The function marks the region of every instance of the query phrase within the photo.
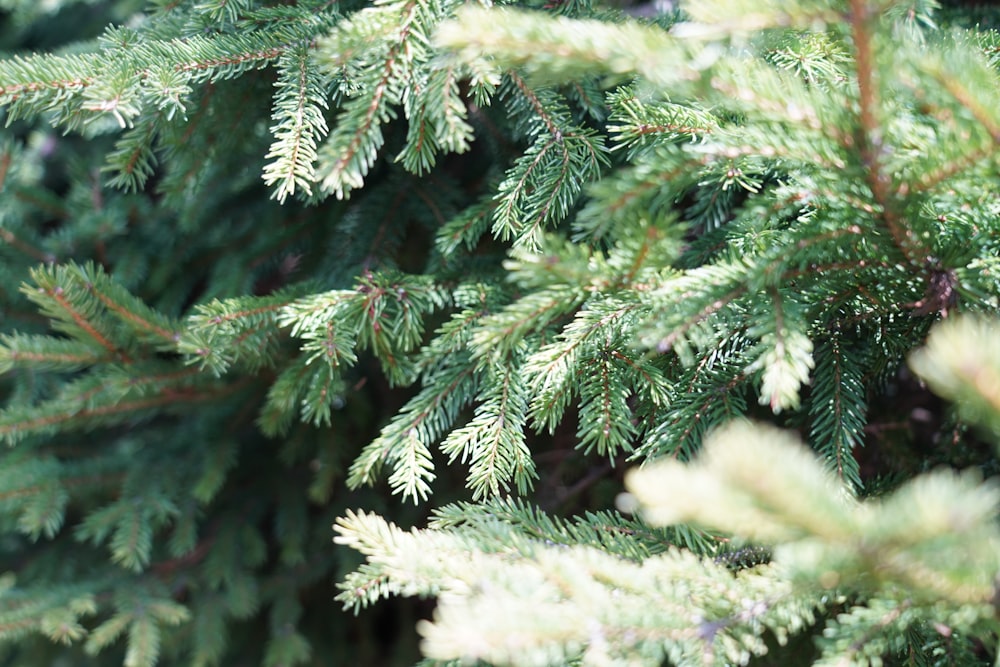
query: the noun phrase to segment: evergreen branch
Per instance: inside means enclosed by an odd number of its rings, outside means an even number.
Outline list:
[[[268,62],[276,59],[284,53],[285,49],[281,47],[272,47],[263,49],[249,50],[242,50],[238,52],[215,58],[205,58],[179,63],[175,66],[179,72],[200,72],[224,68],[241,69],[249,65],[256,65],[261,61]]]
[[[191,36],[181,39],[145,39],[141,33],[127,29],[109,29],[102,38],[104,52],[70,57],[46,55],[0,61],[0,93],[0,104],[9,104],[12,118],[28,117],[47,110],[57,110],[56,122],[72,127],[84,120],[83,112],[110,113],[124,130],[140,112],[143,103],[138,87],[144,84],[160,108],[183,109],[181,97],[187,90],[187,83],[233,77],[249,69],[265,66],[295,46],[307,43],[326,26],[326,19],[320,16],[308,23],[267,32],[262,31],[209,37]]]
[[[534,80],[545,82],[576,80],[595,74],[608,73],[619,75],[638,73],[655,85],[670,85],[699,76],[694,68],[688,66],[687,47],[660,28],[629,21],[613,25],[599,21],[546,16],[537,13],[501,8],[482,9],[469,6],[458,12],[456,19],[442,24],[434,38],[438,45],[452,52],[462,62],[473,63],[487,55],[502,66],[519,68]],[[661,63],[672,63],[664,68]]]
[[[890,637],[901,638],[908,627],[920,622],[920,611],[909,598],[899,601],[892,599],[877,599],[867,600],[866,605],[858,605],[827,623],[824,634],[824,640],[821,645],[824,655],[840,660],[861,661],[873,655],[883,655],[893,641]]]
[[[453,66],[444,66],[430,70],[426,83],[417,90],[415,95],[404,98],[404,108],[409,121],[406,146],[395,158],[410,172],[421,175],[433,168],[439,150],[463,154],[470,148],[473,137],[473,128],[468,124],[465,105],[459,93],[460,68]]]
[[[651,216],[652,219],[643,218],[621,225],[615,244],[608,252],[607,259],[608,266],[621,276],[616,279],[617,286],[628,288],[641,292],[660,282],[663,276],[662,267],[671,265],[677,260],[680,253],[679,243],[676,237],[679,227],[673,217],[657,218]]]
[[[31,272],[31,277],[38,286],[35,290],[24,285],[21,291],[43,308],[44,313],[59,321],[65,333],[87,336],[113,355],[120,355],[124,361],[128,362],[128,358],[110,338],[110,333],[99,330],[90,313],[83,310],[85,302],[81,295],[81,285],[73,280],[72,269],[59,268],[50,269],[40,268]]]
[[[157,342],[157,348],[173,351],[180,338],[180,323],[166,317],[150,308],[142,301],[131,294],[119,284],[115,282],[100,269],[92,266],[76,269],[78,279],[84,282],[87,288],[109,313],[126,324],[135,331],[140,339],[150,337]]]
[[[991,110],[997,102],[996,96],[990,92],[996,79],[996,72],[964,44],[950,44],[943,54],[923,55],[920,60],[921,67],[904,78],[904,84],[908,92],[921,102],[923,111],[936,120],[948,116],[949,122],[934,122],[935,131],[941,135],[936,149],[941,156],[916,172],[912,187],[922,190],[929,189],[976,165],[990,162],[1000,137],[1000,120]],[[906,195],[905,187],[912,185],[905,182],[900,185],[901,194]],[[935,92],[929,96],[926,91],[929,85]]]
[[[17,522],[18,531],[36,540],[42,537],[52,539],[62,526],[65,519],[65,512],[69,499],[68,486],[64,485],[64,470],[60,462],[51,457],[37,458],[29,456],[20,460],[7,461],[0,475],[0,500],[11,514],[18,513]]]
[[[50,253],[45,252],[21,239],[8,229],[0,228],[0,239],[36,261],[49,264],[54,263],[55,257]]]
[[[194,314],[188,316],[185,329],[177,344],[177,350],[183,354],[191,355],[190,360],[210,369],[217,375],[225,373],[233,363],[246,360],[252,368],[259,368],[269,363],[276,351],[273,347],[279,331],[284,310],[313,286],[308,284],[298,284],[263,297],[245,297],[223,300],[217,300],[196,306]]]
[[[280,320],[281,326],[291,326],[291,334],[306,340],[303,350],[311,353],[313,358],[324,358],[332,367],[344,363],[350,365],[356,362],[353,347],[367,348],[373,351],[391,382],[403,384],[412,381],[416,369],[407,354],[421,342],[423,334],[423,316],[444,305],[447,295],[430,280],[421,276],[408,276],[394,272],[369,274],[359,279],[355,290],[337,290],[301,298],[283,309]]]
[[[30,273],[38,288],[22,287],[22,292],[39,305],[44,313],[56,321],[54,326],[77,339],[91,340],[125,363],[133,362],[123,344],[118,342],[126,337],[122,331],[116,331],[111,325],[111,320],[119,320],[138,340],[148,339],[158,348],[173,351],[179,338],[179,324],[154,311],[112,279],[97,266],[92,264],[82,267],[71,265],[35,269]]]
[[[862,444],[866,398],[862,378],[864,366],[858,356],[846,348],[846,344],[838,332],[832,332],[829,337],[821,341],[816,350],[816,367],[809,410],[811,420],[810,441],[845,486],[857,492],[862,488],[859,465],[853,451]]]
[[[519,494],[523,494],[530,490],[533,479],[537,478],[534,462],[526,445],[524,431],[528,401],[527,388],[521,376],[519,355],[490,364],[484,372],[479,395],[480,403],[472,420],[465,426],[451,432],[441,445],[442,451],[450,457],[449,463],[460,457],[463,463],[469,462],[468,486],[472,491],[474,500],[497,496],[508,491],[512,480]]]
[[[190,619],[190,612],[185,606],[171,599],[163,592],[146,590],[141,586],[115,596],[115,613],[92,631],[85,645],[86,653],[94,655],[123,635],[127,633],[125,663],[139,667],[154,667],[160,654],[161,626],[176,626]]]
[[[390,594],[439,596],[435,622],[422,625],[426,656],[438,659],[478,659],[494,664],[553,664],[622,660],[627,655],[645,655],[642,665],[658,664],[668,656],[680,664],[697,663],[718,652],[720,663],[765,650],[759,632],[780,624],[779,618],[811,619],[815,603],[790,597],[788,585],[767,574],[736,578],[727,568],[673,549],[636,564],[586,546],[567,546],[526,539],[517,527],[493,519],[448,529],[404,531],[374,516],[352,513],[338,521],[336,541],[366,554],[366,564],[343,584],[340,599],[348,606]],[[474,581],[492,581],[488,596],[474,585]],[[367,599],[354,596],[360,591]]]
[[[427,496],[430,491],[429,482],[435,478],[430,466],[430,447],[456,420],[461,409],[468,405],[476,394],[481,380],[481,374],[465,355],[457,355],[452,364],[439,370],[425,382],[424,386],[382,430],[379,436],[366,446],[351,466],[347,478],[347,485],[353,488],[373,483],[382,466],[388,464],[394,467],[395,480],[394,491],[416,501]]]
[[[198,9],[205,17],[213,22],[236,22],[240,16],[251,11],[252,3],[248,0],[200,0]]]
[[[415,83],[415,77],[426,61],[424,30],[430,28],[440,17],[433,14],[418,0],[391,2],[360,12],[350,20],[341,23],[335,33],[319,46],[322,61],[330,68],[343,67],[354,58],[358,59],[364,85],[361,94],[346,104],[331,135],[320,151],[317,175],[323,190],[341,199],[347,198],[352,190],[361,187],[384,142],[381,126],[396,116],[391,106],[402,102],[404,85]],[[447,7],[436,7],[437,11],[445,11]]]
[[[632,439],[637,431],[631,420],[632,411],[627,401],[628,397],[621,385],[627,386],[622,369],[610,350],[604,349],[596,358],[596,371],[584,376],[580,388],[581,397],[579,426],[577,432],[580,446],[587,454],[596,449],[598,454],[606,456],[613,461],[619,451],[632,451]]]
[[[439,368],[448,366],[453,363],[455,354],[467,352],[468,345],[484,317],[490,313],[491,302],[496,298],[496,292],[501,291],[488,284],[462,284],[454,290],[453,296],[456,306],[463,309],[451,315],[450,319],[437,329],[434,337],[421,351],[421,361],[425,374],[430,374]]]
[[[308,390],[316,386],[312,379],[322,375],[323,371],[311,366],[312,357],[301,355],[284,368],[268,389],[266,398],[257,418],[257,423],[266,436],[273,437],[286,434],[291,426],[297,408],[304,416],[307,404],[311,414],[317,415],[321,421],[329,418],[329,413],[311,401],[307,403],[305,397]],[[327,396],[320,397],[320,401],[328,405],[343,400],[334,392],[328,392]],[[330,370],[326,368],[326,375],[332,379]]]
[[[850,61],[850,55],[843,42],[824,32],[810,32],[805,34],[801,40],[797,40],[767,52],[766,59],[780,68],[794,72],[798,78],[810,85],[818,85],[830,88],[837,87],[849,79],[848,68]]]
[[[628,356],[617,350],[611,350],[610,355],[628,369],[628,376],[631,380],[630,386],[639,399],[645,399],[646,405],[636,412],[646,411],[643,416],[648,423],[656,423],[659,410],[669,405],[671,384],[667,376],[661,368],[647,360]]]
[[[438,229],[435,239],[435,245],[443,255],[452,255],[461,244],[471,250],[490,227],[491,220],[495,214],[497,202],[491,197],[467,208],[460,214],[453,217]]]
[[[194,326],[199,328],[208,325],[230,325],[244,321],[251,322],[258,321],[263,316],[267,317],[279,311],[293,301],[293,297],[287,295],[277,298],[265,298],[266,302],[259,306],[231,309],[235,302],[226,303],[217,300],[211,303],[199,307],[199,315],[193,319]],[[249,325],[239,324],[244,327]]]
[[[809,380],[809,373],[813,366],[813,344],[806,332],[805,319],[801,312],[794,313],[794,303],[785,301],[776,289],[772,287],[769,291],[771,309],[761,314],[753,313],[756,321],[747,334],[760,340],[758,356],[748,367],[748,371],[763,370],[759,401],[761,405],[769,405],[776,414],[785,409],[799,407],[799,388]]]
[[[312,62],[307,48],[301,47],[284,53],[279,61],[279,77],[272,116],[275,123],[272,130],[276,138],[265,158],[274,160],[264,167],[263,178],[266,185],[279,184],[272,196],[282,203],[288,195],[294,195],[297,186],[307,195],[312,195],[311,185],[314,179],[317,141],[327,134],[328,129],[323,110],[327,108],[326,96],[320,81],[318,69]]]
[[[512,113],[521,114],[518,104],[526,104],[528,135],[535,137],[534,142],[507,173],[498,188],[497,199],[499,203],[493,217],[493,234],[504,240],[513,239],[515,247],[538,248],[541,244],[541,233],[546,225],[556,223],[565,217],[585,184],[596,179],[608,161],[603,141],[599,136],[585,128],[568,124],[565,102],[555,97],[550,91],[537,91],[529,88],[523,79],[514,73],[508,73],[516,98],[511,102]]]
[[[919,262],[926,253],[914,240],[895,210],[895,202],[891,196],[889,176],[884,173],[882,165],[883,139],[881,120],[878,116],[880,104],[878,82],[875,77],[877,69],[872,51],[872,36],[870,31],[873,15],[867,0],[850,0],[850,22],[855,52],[855,63],[859,94],[859,111],[860,133],[858,139],[860,155],[866,171],[867,182],[875,201],[881,206],[881,217],[900,251],[912,262]]]
[[[645,507],[644,514],[654,526],[691,521],[753,540],[786,544],[774,556],[793,580],[807,582],[815,572],[836,571],[836,581],[829,582],[858,592],[912,597],[923,605],[982,605],[993,597],[1000,536],[995,520],[1000,490],[980,484],[975,476],[943,471],[919,476],[882,501],[863,508],[844,498],[838,483],[795,437],[776,430],[737,422],[711,435],[698,462],[691,467],[669,460],[629,474],[627,485]],[[981,613],[993,614],[986,604]],[[837,570],[825,569],[837,562]]]
[[[512,82],[515,88],[518,92],[526,101],[534,114],[542,123],[545,129],[554,139],[558,140],[562,133],[562,121],[558,117],[548,110],[536,92],[529,88],[525,80],[513,72],[509,72],[507,76]]]
[[[1000,340],[996,323],[971,316],[943,322],[932,330],[925,347],[911,354],[909,363],[921,378],[927,382],[934,391],[955,402],[961,414],[971,421],[982,424],[995,433],[1000,433]]]
[[[729,0],[709,0],[690,8],[689,12],[694,25],[685,27],[685,33],[702,38],[715,37],[752,33],[769,28],[809,28],[819,23],[835,23],[844,19],[840,11],[841,3],[823,0],[799,2],[783,2],[779,0],[767,0],[758,3],[736,2]]]
[[[679,379],[673,391],[669,392],[669,407],[656,422],[651,425],[641,443],[630,456],[630,460],[654,459],[663,456],[687,461],[700,446],[703,437],[713,426],[744,416],[748,411],[745,399],[738,391],[748,379],[744,370],[734,371],[733,366],[744,363],[745,357],[739,343],[734,343],[729,346],[707,351],[695,366]]]
[[[527,358],[523,370],[533,394],[529,409],[529,413],[536,428],[547,428],[551,433],[561,420],[570,400],[585,387],[590,402],[600,395],[609,400],[611,394],[604,394],[587,379],[580,383],[580,377],[593,379],[590,369],[595,362],[602,364],[608,363],[608,356],[614,353],[612,346],[622,339],[623,320],[627,321],[641,305],[637,303],[593,299],[577,312],[573,320],[559,334],[556,341],[543,346]],[[579,434],[585,438],[580,444],[585,444],[593,437],[603,438],[604,426],[608,427],[609,436],[612,425],[605,420],[597,419],[605,425],[593,433],[585,432],[582,420]],[[591,414],[587,409],[585,416]]]
[[[67,57],[45,56],[18,57],[3,60],[0,64],[0,104],[12,104],[24,99],[25,95],[52,93],[42,98],[47,109],[65,101],[67,97],[77,94],[84,88],[92,84],[94,80],[92,73],[99,60],[94,54]]]
[[[969,110],[977,121],[986,129],[995,144],[1000,143],[1000,123],[992,112],[983,105],[980,97],[964,86],[961,80],[947,75],[945,71],[938,70],[933,72],[937,80],[954,98],[961,106]]]
[[[650,556],[666,552],[674,546],[681,544],[697,553],[710,554],[715,552],[719,544],[707,534],[692,530],[675,530],[652,527],[637,517],[627,519],[617,512],[588,512],[584,516],[565,519],[547,513],[521,499],[495,497],[477,503],[461,502],[448,505],[435,510],[428,527],[434,530],[446,530],[466,526],[476,529],[486,529],[497,521],[507,524],[530,539],[568,546],[583,545],[595,547],[636,562],[641,562]]]
[[[662,353],[671,350],[679,351],[683,358],[687,353],[687,345],[685,340],[691,331],[710,317],[730,304],[746,292],[746,287],[741,285],[724,292],[720,292],[716,298],[707,298],[708,303],[681,325],[670,329],[671,333],[660,339],[656,344],[657,350]],[[686,301],[694,297],[694,293],[685,291],[681,295],[681,299]],[[722,272],[711,271],[722,279]],[[684,346],[678,350],[679,342]],[[718,284],[713,279],[713,283]]]
[[[578,289],[561,285],[557,285],[543,291],[532,293],[505,307],[499,312],[486,316],[472,338],[470,345],[475,356],[484,358],[499,357],[512,353],[526,336],[550,326],[553,322],[573,311],[584,300],[584,294]]]
[[[912,189],[917,192],[931,190],[975,165],[994,158],[996,150],[994,145],[965,153],[958,159],[952,160],[942,165],[936,169],[925,172],[916,183],[906,184],[901,184],[896,194],[902,194]]]
[[[844,237],[862,237],[863,229],[855,224],[825,230],[822,226],[818,229],[800,226],[796,231],[802,233],[765,249],[762,256],[754,257],[754,252],[699,266],[663,283],[654,294],[666,300],[652,312],[658,315],[654,329],[645,335],[645,342],[662,352],[673,350],[685,360],[690,360],[692,345],[703,348],[715,345],[715,335],[707,328],[711,318],[725,316],[726,311],[735,309],[742,297],[770,287],[778,276],[799,275],[799,268],[785,268],[809,251],[815,251]],[[670,332],[663,335],[657,332]]]
[[[384,140],[382,136],[381,125],[394,117],[394,113],[385,108],[392,63],[391,59],[387,64],[383,77],[376,85],[359,121],[350,136],[346,138],[347,144],[343,150],[324,147],[320,158],[332,159],[331,163],[320,170],[318,174],[322,178],[321,183],[325,190],[331,191],[340,199],[346,198],[351,190],[361,187],[368,172]],[[344,143],[347,131],[341,129],[347,124],[343,121],[338,123],[328,142],[328,146]],[[348,106],[347,111],[354,111],[358,104]]]
[[[249,69],[262,67],[277,59],[290,49],[308,42],[325,27],[322,20],[317,20],[315,26],[309,26],[304,30],[276,31],[272,33],[256,32],[233,36],[220,35],[209,38],[187,38],[182,41],[160,42],[148,42],[138,46],[149,48],[150,55],[167,56],[174,70],[184,73],[194,74],[193,80],[207,79],[211,81],[233,77]]]
[[[105,348],[96,347],[90,342],[60,339],[44,336],[35,336],[19,334],[7,335],[0,335],[0,373],[8,372],[14,368],[31,368],[39,370],[50,370],[69,371],[80,370],[99,363],[113,360]]]
[[[330,426],[332,408],[339,408],[344,406],[343,394],[348,387],[337,371],[329,366],[318,365],[312,369],[306,391],[302,400],[301,417],[303,421],[311,423],[315,426]]]
[[[665,150],[658,146],[647,154],[636,155],[636,163],[630,168],[617,171],[610,178],[591,184],[588,188],[590,200],[577,215],[573,223],[576,241],[589,240],[594,243],[613,241],[618,231],[626,227],[625,223],[643,217],[653,220],[672,214],[675,199],[697,181],[697,169],[707,160],[707,156],[679,155],[669,147]]]
[[[153,146],[162,119],[158,113],[136,123],[133,127],[126,130],[116,142],[114,151],[108,154],[103,171],[113,173],[108,184],[128,191],[140,191],[155,171],[157,161]]]
[[[117,423],[153,412],[158,408],[216,400],[234,391],[239,385],[225,386],[199,391],[189,378],[196,373],[195,369],[144,374],[135,377],[91,374],[71,384],[57,397],[33,407],[12,407],[0,412],[0,436],[12,444],[28,435],[53,433],[71,428],[88,428],[100,425]]]
[[[629,157],[636,157],[640,151],[661,146],[671,141],[694,141],[717,130],[719,126],[718,119],[706,112],[684,105],[666,102],[644,102],[639,99],[633,87],[629,86],[621,88],[608,96],[608,105],[612,110],[608,120],[608,129],[618,144],[615,148],[628,148]]]
[[[107,585],[105,581],[78,581],[68,585],[49,587],[14,586],[15,579],[11,576],[0,582],[0,610],[0,637],[6,641],[18,640],[31,631],[44,633],[54,640],[66,643],[82,638],[85,632],[80,619],[97,613],[96,593]]]

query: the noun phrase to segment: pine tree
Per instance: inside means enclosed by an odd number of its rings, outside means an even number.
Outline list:
[[[567,665],[836,664],[986,664],[998,654],[996,485],[1000,417],[998,160],[1000,136],[1000,34],[988,28],[989,10],[940,9],[931,0],[699,0],[665,12],[578,0],[470,5],[444,0],[294,0],[19,1],[0,3],[0,101],[7,127],[0,141],[0,395],[0,571],[0,664],[190,665],[409,664],[416,623],[426,664]],[[379,634],[387,597],[401,634]],[[958,406],[953,411],[932,397],[923,383]],[[397,600],[433,596],[431,607]]]

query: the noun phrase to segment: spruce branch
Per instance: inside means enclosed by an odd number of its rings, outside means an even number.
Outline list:
[[[789,598],[785,584],[777,586],[767,570],[736,577],[724,567],[672,548],[634,563],[579,544],[564,545],[529,539],[518,526],[522,522],[473,517],[473,522],[441,523],[437,529],[404,531],[372,515],[351,513],[338,521],[336,541],[362,552],[368,561],[342,584],[341,600],[346,606],[363,605],[385,595],[437,594],[439,601],[434,620],[420,624],[426,656],[438,659],[478,659],[505,665],[553,665],[578,660],[584,663],[631,658],[639,664],[657,664],[667,657],[681,664],[699,664],[708,655],[718,655],[718,664],[764,651],[759,632],[789,618],[812,619],[815,608],[809,602]],[[631,540],[627,532],[616,535],[619,543]],[[488,593],[474,582],[491,581]],[[501,517],[513,509],[519,509],[500,506]],[[581,525],[580,537],[590,532]]]
[[[750,328],[747,335],[760,340],[758,356],[748,367],[748,371],[761,371],[760,403],[770,407],[777,414],[784,409],[799,407],[799,388],[808,382],[810,373],[814,366],[812,342],[807,333],[806,319],[800,309],[796,309],[794,303],[783,300],[777,290],[772,288],[769,292],[771,310],[763,318],[753,317],[760,324]]]
[[[435,238],[435,245],[442,254],[451,256],[461,245],[468,249],[472,249],[484,234],[490,229],[491,223],[497,203],[494,198],[490,197],[466,209],[460,214],[453,217],[445,224],[440,227]]]
[[[108,362],[114,359],[102,346],[82,341],[53,339],[47,336],[36,336],[20,334],[6,335],[0,336],[0,373],[6,373],[15,368],[34,368],[40,370],[52,370],[71,371],[83,369],[102,362]]]
[[[140,191],[154,173],[158,162],[154,149],[154,142],[157,136],[159,125],[163,120],[158,114],[150,117],[139,121],[123,133],[116,143],[114,151],[108,154],[105,166],[101,169],[112,174],[108,182],[111,186],[119,187],[126,191]]]
[[[445,94],[447,108],[440,122],[426,122],[422,101],[403,105],[412,123],[409,145],[401,154],[404,164],[419,171],[431,164],[437,146],[464,149],[468,131],[463,119],[464,111],[455,96],[455,89],[447,74],[442,79],[434,73],[428,37],[438,23],[453,11],[454,2],[426,2],[422,0],[383,1],[338,24],[335,31],[318,45],[319,62],[332,74],[341,73],[358,84],[341,111],[333,131],[318,153],[317,177],[324,192],[343,199],[362,186],[384,143],[383,126],[398,115],[394,108],[414,96],[426,96],[437,90]],[[445,87],[439,90],[437,81]]]
[[[48,263],[52,263],[56,260],[53,255],[42,250],[21,238],[8,229],[0,229],[0,240],[2,240],[10,246],[37,262]]]
[[[729,0],[711,0],[686,8],[694,25],[685,27],[685,34],[690,33],[699,37],[741,35],[769,28],[808,28],[815,24],[834,23],[841,19],[841,2],[824,0],[788,2],[773,0],[758,3],[736,2]]]
[[[579,289],[562,285],[557,285],[545,290],[532,293],[505,307],[499,312],[488,315],[471,340],[471,344],[474,354],[485,359],[499,357],[513,353],[524,338],[538,330],[548,326],[570,313],[582,302],[584,296]]]
[[[867,0],[850,0],[850,22],[855,53],[855,63],[859,94],[859,134],[858,141],[861,159],[866,171],[866,178],[874,199],[881,209],[881,217],[899,249],[912,263],[922,263],[926,252],[918,243],[899,217],[896,202],[890,190],[890,176],[885,172],[882,158],[884,137],[880,115],[880,83],[877,77],[878,69],[874,58],[871,28],[875,15]]]
[[[592,409],[584,410],[587,424],[597,430],[591,430],[582,422],[579,429],[583,445],[592,446],[594,437],[598,440],[601,454],[612,454],[619,449],[629,449],[626,433],[617,431],[620,427],[628,429],[611,418],[610,403],[615,402],[618,417],[629,423],[628,410],[621,402],[625,395],[612,396],[610,392],[621,392],[621,385],[628,386],[634,383],[621,378],[621,384],[604,385],[593,374],[594,363],[604,367],[607,373],[618,373],[626,369],[637,370],[636,366],[620,365],[625,347],[622,337],[623,326],[640,306],[636,303],[591,298],[576,314],[572,322],[565,326],[554,341],[541,347],[526,360],[524,371],[534,389],[529,414],[537,429],[545,428],[551,432],[560,421],[573,396],[579,394]],[[662,377],[660,382],[651,382],[647,388],[651,393],[662,387]],[[649,371],[648,379],[653,379],[655,371]]]
[[[1000,412],[1000,336],[995,322],[971,315],[945,322],[934,328],[924,348],[914,351],[910,358],[910,364],[922,379],[926,381],[934,391],[955,402],[962,414],[971,421],[983,424],[995,433],[1000,432],[1000,421],[997,416]]]
[[[961,38],[955,37],[952,41],[944,42],[940,53],[922,56],[919,70],[906,72],[901,82],[921,103],[925,112],[936,120],[951,115],[947,123],[936,123],[938,133],[947,132],[955,138],[939,141],[940,156],[934,156],[927,167],[916,175],[900,184],[900,194],[906,194],[904,188],[919,190],[930,190],[990,162],[997,142],[1000,137],[1000,122],[990,110],[995,103],[995,94],[991,93],[997,72]],[[928,94],[929,89],[937,92]]]
[[[719,120],[710,113],[685,105],[650,99],[640,100],[634,86],[624,86],[608,95],[607,103],[612,110],[608,120],[608,129],[616,143],[614,150],[627,148],[629,158],[636,158],[640,152],[675,141],[679,143],[687,141],[697,141],[719,129]]]
[[[79,95],[82,90],[94,82],[93,72],[99,62],[98,57],[91,55],[61,57],[45,56],[17,57],[5,60],[0,67],[0,103],[10,106],[8,113],[8,122],[26,117],[31,113],[29,107],[34,106],[41,110],[52,110],[63,111],[60,107]]]
[[[370,274],[360,278],[355,290],[338,290],[303,297],[284,307],[279,324],[291,327],[291,334],[306,341],[302,348],[313,359],[322,359],[334,369],[342,364],[349,366],[355,363],[354,348],[371,349],[391,382],[402,384],[412,382],[415,369],[409,354],[422,341],[424,316],[445,305],[447,294],[426,277],[405,275],[389,272],[382,274]]]
[[[79,281],[73,280],[65,269],[38,269],[31,274],[38,288],[22,287],[22,291],[42,308],[42,312],[59,323],[57,327],[72,336],[88,339],[96,343],[110,353],[117,356],[122,353],[117,344],[111,340],[113,336],[105,324],[99,324],[91,320],[90,316],[93,309],[92,294]],[[128,357],[123,355],[123,361],[128,362]]]
[[[746,372],[745,340],[735,340],[706,350],[698,361],[686,370],[665,393],[665,401],[669,409],[662,412],[659,420],[651,424],[641,443],[630,457],[633,460],[653,459],[664,456],[687,461],[699,448],[704,437],[713,425],[723,423],[747,414],[748,409],[745,396]]]
[[[504,241],[513,239],[515,247],[538,249],[542,242],[541,235],[546,226],[554,224],[565,217],[586,183],[596,179],[608,163],[602,138],[588,129],[570,124],[565,102],[546,90],[534,90],[516,73],[511,72],[507,75],[512,84],[505,92],[509,96],[512,115],[516,118],[525,116],[526,135],[534,141],[508,172],[498,187],[498,206],[494,212],[492,232]]]
[[[327,96],[318,69],[305,46],[284,53],[278,64],[279,72],[273,117],[275,124],[272,129],[276,139],[265,159],[273,160],[264,168],[263,181],[270,186],[279,183],[273,195],[280,203],[289,195],[294,195],[297,186],[306,196],[311,196],[315,173],[314,165],[317,155],[317,143],[329,132],[324,112],[327,107]]]
[[[738,422],[710,436],[698,464],[690,467],[671,461],[630,473],[627,483],[640,502],[646,505],[645,516],[656,526],[688,521],[765,542],[784,544],[774,555],[793,580],[816,586],[815,572],[830,571],[830,581],[817,583],[823,588],[842,587],[865,592],[912,597],[923,605],[972,605],[992,617],[992,609],[985,606],[993,597],[997,558],[994,546],[1000,537],[993,522],[1000,497],[995,486],[980,483],[976,475],[941,471],[917,477],[876,506],[859,506],[844,497],[828,472],[791,435]]]
[[[197,36],[169,40],[147,39],[135,30],[112,28],[102,38],[103,51],[75,56],[42,55],[29,58],[17,58],[0,62],[0,104],[10,105],[9,119],[27,118],[49,110],[56,112],[56,123],[75,128],[86,122],[95,122],[108,113],[123,130],[141,113],[143,104],[141,85],[160,109],[167,109],[168,117],[176,109],[183,109],[188,84],[231,78],[252,69],[266,66],[294,46],[311,40],[327,25],[320,15],[312,23],[289,24],[281,29],[268,32],[261,31],[211,37]]]
[[[382,431],[379,436],[365,447],[351,466],[347,480],[348,485],[352,487],[373,483],[384,464],[391,466],[393,471],[390,483],[396,492],[416,501],[427,497],[431,490],[429,484],[435,477],[431,463],[430,446],[444,434],[458,418],[458,412],[469,403],[478,391],[480,377],[474,365],[468,363],[468,358],[459,355],[450,366],[436,372],[416,396],[410,400]]]
[[[52,640],[67,644],[80,639],[84,635],[83,619],[96,613],[97,605],[94,594],[94,581],[77,582],[70,586],[60,587],[56,590],[43,590],[17,586],[13,575],[0,582],[0,599],[3,603],[0,619],[0,637],[6,640],[16,640],[31,632],[42,632],[48,635]]]
[[[12,444],[30,435],[52,434],[71,428],[87,428],[120,423],[158,413],[164,408],[179,407],[221,398],[236,390],[237,386],[204,387],[192,378],[196,370],[156,372],[155,366],[147,369],[136,363],[134,376],[112,366],[108,375],[92,374],[68,385],[57,397],[31,407],[12,406],[0,412],[0,437]]]
[[[531,80],[546,83],[582,78],[588,75],[607,72],[620,76],[638,73],[655,85],[665,85],[699,77],[696,70],[686,65],[690,60],[686,46],[659,28],[628,20],[615,26],[601,21],[543,15],[504,8],[488,9],[469,6],[457,12],[454,20],[443,23],[434,36],[437,44],[452,53],[462,62],[475,62],[487,56],[507,67],[519,67]]]
[[[481,402],[477,407],[473,419],[465,426],[451,432],[441,444],[442,451],[453,461],[459,459],[470,464],[467,484],[476,500],[508,492],[512,481],[518,493],[522,495],[528,491],[537,475],[534,462],[526,443],[524,430],[527,417],[528,391],[520,371],[524,351],[507,359],[494,361],[483,369],[480,390],[477,397]]]
[[[526,501],[514,498],[492,498],[479,503],[461,502],[448,505],[435,510],[428,527],[437,530],[445,530],[463,526],[488,528],[497,521],[506,524],[529,539],[542,540],[552,544],[593,546],[635,562],[641,562],[650,556],[666,552],[678,546],[697,554],[708,555],[719,553],[720,543],[718,536],[686,526],[671,528],[654,528],[637,516],[627,517],[616,511],[588,512],[581,516],[562,518],[546,512]]]
[[[467,119],[466,105],[460,93],[460,81],[465,69],[454,66],[443,66],[432,69],[427,76],[426,82],[404,99],[404,113],[409,120],[406,146],[395,158],[409,171],[420,176],[430,171],[436,163],[438,152],[463,153],[469,150],[474,137],[473,129]]]
[[[153,667],[157,662],[161,646],[161,627],[166,626],[175,626],[191,618],[188,609],[170,598],[164,592],[138,589],[116,596],[115,602],[116,614],[93,630],[85,644],[85,649],[88,654],[94,655],[123,635],[126,639],[125,665],[138,667]]]
[[[859,492],[862,485],[858,461],[854,451],[863,444],[861,436],[864,429],[867,400],[863,379],[863,365],[856,350],[852,350],[839,332],[835,331],[818,345],[815,354],[816,366],[815,377],[809,402],[809,412],[811,420],[810,440],[835,474],[849,488]]]
[[[185,328],[177,344],[178,351],[188,356],[189,363],[195,363],[219,377],[235,363],[249,363],[251,368],[260,368],[271,362],[277,353],[276,345],[280,317],[284,309],[308,291],[309,286],[299,284],[264,297],[246,297],[213,301],[197,305],[187,319]]]

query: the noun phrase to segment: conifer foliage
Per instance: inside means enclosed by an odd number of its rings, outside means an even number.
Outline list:
[[[994,193],[1000,182],[1000,36],[926,0],[694,0],[666,13],[588,0],[460,3],[455,0],[130,0],[23,2],[0,3],[0,310],[0,665],[408,664],[407,640],[379,635],[370,605],[412,596],[436,598],[433,616],[417,623],[425,664],[574,665],[884,664],[987,664],[997,655],[999,540],[994,442],[1000,442],[1000,216]],[[947,410],[920,382],[959,406]]]

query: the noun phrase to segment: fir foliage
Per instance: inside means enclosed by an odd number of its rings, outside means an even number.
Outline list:
[[[993,482],[1000,408],[997,342],[1000,97],[996,31],[968,27],[927,0],[701,1],[643,19],[644,8],[575,2],[464,5],[453,0],[17,2],[0,2],[0,105],[7,128],[0,140],[0,441],[0,664],[406,664],[414,655],[384,647],[369,611],[354,620],[342,613],[400,597],[436,597],[434,616],[417,623],[426,664],[595,665],[740,664],[765,656],[830,664],[983,664],[996,654],[997,492]],[[910,370],[959,408],[948,413],[914,381]],[[427,611],[395,606],[407,628]],[[627,466],[629,494],[609,509]],[[980,470],[927,472],[934,462]],[[797,635],[815,646],[808,658],[794,649]]]

